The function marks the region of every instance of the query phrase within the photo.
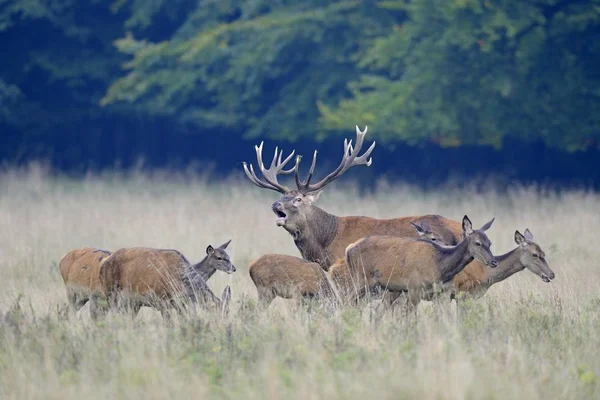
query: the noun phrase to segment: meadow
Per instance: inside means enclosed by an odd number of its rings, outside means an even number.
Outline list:
[[[513,187],[503,194],[492,188],[447,186],[425,190],[407,185],[380,182],[375,190],[361,194],[348,176],[327,189],[317,205],[337,215],[367,215],[380,218],[435,213],[457,220],[467,213],[477,228],[495,215],[496,221],[488,233],[496,255],[514,248],[513,233],[529,227],[557,277],[548,284],[526,270],[493,287],[481,300],[466,303],[466,317],[457,321],[455,305],[421,303],[416,319],[377,312],[373,304],[332,312],[318,307],[309,308],[278,298],[264,314],[256,309],[256,291],[246,269],[251,260],[268,252],[299,255],[290,236],[276,225],[270,206],[279,194],[259,189],[239,177],[216,183],[202,177],[183,174],[114,173],[78,179],[56,177],[39,167],[4,170],[0,176],[0,270],[3,289],[0,293],[0,399],[210,398],[281,399],[305,398],[382,399],[600,399],[600,194],[583,190],[552,191],[537,187]],[[192,262],[202,259],[208,244],[218,245],[232,238],[228,251],[238,270],[232,277],[218,272],[208,283],[217,294],[229,283],[233,293],[231,311],[225,320],[199,311],[167,325],[157,311],[144,307],[136,320],[112,312],[104,321],[92,322],[87,305],[73,317],[59,312],[67,300],[57,263],[65,252],[78,246],[93,246],[111,250],[133,246],[177,248]]]

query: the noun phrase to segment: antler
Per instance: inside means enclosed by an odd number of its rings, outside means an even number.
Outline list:
[[[295,171],[296,167],[285,171],[284,167],[294,155],[295,151],[282,161],[283,150],[279,151],[278,147],[276,147],[273,159],[268,170],[264,166],[262,158],[262,150],[264,142],[261,142],[260,146],[255,146],[258,167],[265,180],[263,181],[258,178],[253,168],[253,164],[250,164],[249,169],[246,162],[243,163],[244,172],[250,181],[259,187],[274,190],[283,194],[288,193],[290,189],[278,183],[277,176],[279,174],[289,174]],[[298,159],[295,163],[299,163]]]
[[[317,151],[314,152],[311,166],[306,180],[301,182],[298,169],[300,160],[298,157],[294,168],[296,185],[299,191],[305,194],[311,192],[317,191],[323,188],[328,184],[340,176],[350,168],[354,166],[363,165],[370,166],[372,162],[370,155],[376,145],[375,141],[362,156],[358,157],[363,145],[365,136],[367,132],[367,126],[362,133],[356,125],[356,144],[354,148],[352,145],[352,140],[344,139],[344,153],[340,165],[331,173],[318,183],[311,185],[310,183],[316,164]]]

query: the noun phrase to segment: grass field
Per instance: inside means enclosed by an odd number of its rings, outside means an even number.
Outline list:
[[[529,188],[516,188],[505,194],[453,188],[423,191],[407,186],[382,187],[361,197],[353,187],[330,187],[321,198],[319,206],[338,215],[403,216],[435,212],[458,221],[466,212],[477,227],[495,216],[497,220],[489,232],[496,255],[514,248],[513,230],[529,228],[544,250],[557,279],[547,284],[526,270],[491,289],[484,298],[470,304],[464,321],[456,322],[454,305],[435,307],[430,303],[420,304],[416,320],[387,315],[374,319],[372,307],[339,311],[332,316],[319,309],[308,310],[278,298],[266,314],[255,311],[256,293],[246,267],[252,259],[268,252],[298,255],[290,235],[276,225],[270,206],[278,194],[256,188],[246,181],[230,181],[221,185],[211,185],[202,179],[181,176],[111,175],[76,181],[48,177],[41,168],[4,172],[0,177],[0,269],[3,289],[0,293],[0,399],[129,398],[157,398],[307,399],[324,398],[365,399],[543,399],[600,398],[600,195],[574,190],[556,194]],[[231,238],[230,253],[238,270],[231,278],[219,272],[208,282],[217,294],[230,282],[233,290],[232,310],[226,321],[200,313],[167,325],[153,309],[143,309],[135,321],[115,313],[99,323],[91,322],[87,305],[74,317],[62,318],[57,311],[67,300],[57,265],[63,253],[78,246],[94,246],[112,250],[131,245],[180,249],[192,262],[203,258],[207,244],[218,245]]]

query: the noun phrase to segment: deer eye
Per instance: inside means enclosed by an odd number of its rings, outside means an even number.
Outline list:
[[[431,241],[436,241],[437,240],[434,236],[433,238],[432,236]]]
[[[302,198],[298,197],[297,197],[292,201],[295,203],[300,203],[302,202]]]
[[[532,255],[534,258],[538,258],[539,257],[537,253],[532,253]]]
[[[481,243],[479,242],[475,242],[476,246],[481,246]]]
[[[219,261],[220,261],[224,258],[218,256],[215,258]]]

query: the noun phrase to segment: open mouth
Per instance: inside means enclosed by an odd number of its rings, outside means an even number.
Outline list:
[[[275,209],[273,210],[277,217],[276,221],[276,225],[279,226],[284,226],[287,221],[287,216],[284,212]]]

